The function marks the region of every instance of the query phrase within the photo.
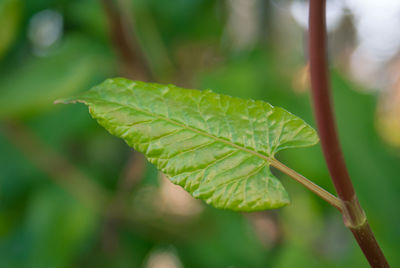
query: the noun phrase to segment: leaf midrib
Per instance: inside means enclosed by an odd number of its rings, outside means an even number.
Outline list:
[[[273,158],[269,157],[257,152],[237,144],[208,133],[202,130],[195,128],[186,125],[171,119],[139,108],[113,101],[101,99],[101,101],[112,104],[118,105],[132,109],[148,115],[168,122],[175,125],[189,130],[201,135],[206,136],[220,142],[240,150],[251,154],[258,157],[271,164],[276,160]],[[77,102],[82,102],[87,105],[88,105],[91,98],[87,98],[82,100],[78,99]],[[99,101],[99,99],[94,99],[95,101]]]

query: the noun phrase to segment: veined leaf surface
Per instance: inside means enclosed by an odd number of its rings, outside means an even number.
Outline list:
[[[82,102],[88,105],[91,115],[112,134],[125,140],[129,146],[142,153],[174,183],[182,186],[193,196],[204,200],[215,207],[240,211],[251,211],[278,208],[289,203],[288,194],[280,182],[271,172],[269,166],[276,152],[288,148],[309,146],[319,142],[315,131],[301,119],[281,108],[272,106],[264,101],[245,100],[215,93],[209,90],[204,91],[183,89],[172,85],[162,85],[117,78],[107,80],[79,97],[66,100],[64,102]]]

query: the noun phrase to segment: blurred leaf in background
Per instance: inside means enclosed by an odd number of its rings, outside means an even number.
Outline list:
[[[0,105],[2,108],[0,114],[0,118],[28,114],[43,109],[48,109],[53,103],[55,98],[59,96],[67,96],[87,87],[94,81],[112,72],[112,61],[104,55],[108,52],[98,47],[95,42],[88,40],[83,36],[74,36],[64,37],[62,44],[49,53],[46,57],[42,57],[32,56],[26,59],[22,67],[16,68],[5,73],[0,78]]]
[[[22,6],[21,1],[17,0],[3,0],[0,4],[0,25],[2,25],[0,32],[0,60],[1,60],[13,44],[19,33],[19,27],[21,23],[22,11]]]

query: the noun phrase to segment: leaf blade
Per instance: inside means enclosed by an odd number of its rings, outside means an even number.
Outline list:
[[[214,207],[242,211],[250,211],[276,208],[289,204],[289,199],[287,193],[277,178],[273,176],[269,168],[270,162],[276,152],[287,148],[307,146],[314,144],[318,141],[315,131],[299,118],[280,108],[276,108],[262,101],[244,100],[214,93],[210,91],[187,90],[170,85],[151,84],[119,78],[108,80],[74,100],[87,104],[92,116],[113,135],[123,138],[130,146],[145,154],[147,158],[169,177],[171,181],[182,186],[195,197],[203,199]]]

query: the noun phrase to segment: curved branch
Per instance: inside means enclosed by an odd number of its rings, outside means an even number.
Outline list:
[[[119,57],[122,67],[123,74],[131,78],[143,80],[148,80],[151,76],[151,71],[144,57],[140,52],[140,48],[134,36],[133,20],[129,14],[130,10],[124,10],[112,0],[101,0],[108,19],[110,36],[111,36],[112,42]]]
[[[352,232],[364,254],[372,267],[390,267],[382,252],[367,221],[365,214],[360,205],[346,167],[339,141],[332,107],[327,58],[326,29],[326,20],[325,16],[326,0],[310,0],[309,21],[309,42],[310,70],[313,102],[315,115],[324,155],[331,177],[339,197],[343,203],[343,209],[342,214],[346,225]]]

